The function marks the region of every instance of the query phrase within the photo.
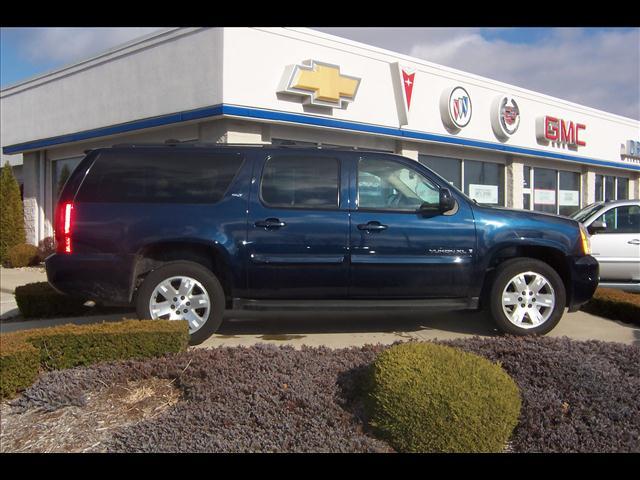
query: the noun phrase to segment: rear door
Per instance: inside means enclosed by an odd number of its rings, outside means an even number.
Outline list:
[[[295,299],[344,298],[347,294],[348,264],[346,256],[348,243],[348,175],[343,167],[339,154],[333,152],[284,150],[271,154],[257,162],[251,192],[248,228],[248,281],[250,298],[259,299]]]
[[[640,281],[640,205],[622,205],[611,208],[594,220],[603,222],[606,226],[606,230],[595,234],[591,237],[592,255],[598,260],[600,267],[600,280],[633,281]]]
[[[419,214],[416,210],[424,203],[437,204],[439,200],[439,185],[421,172],[421,166],[408,159],[372,154],[365,154],[353,162],[352,188],[356,193],[356,204],[351,213],[350,237],[351,265],[350,298],[450,298],[467,296],[473,275],[476,241],[473,214],[467,203],[458,198],[456,210],[445,213]]]

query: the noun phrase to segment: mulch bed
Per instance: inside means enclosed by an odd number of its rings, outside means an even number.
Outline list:
[[[92,450],[115,452],[391,452],[391,447],[369,434],[362,407],[360,386],[363,373],[384,346],[343,349],[278,347],[260,345],[248,348],[240,347],[196,350],[146,361],[127,361],[48,373],[9,405],[3,405],[2,451],[16,451],[25,447],[16,438],[21,430],[46,420],[46,415],[71,409],[88,414],[97,408],[95,399],[114,385],[140,385],[134,382],[148,382],[179,388],[180,396],[166,392],[148,411],[103,429],[100,439],[90,438],[82,445],[71,442],[74,451]],[[509,443],[509,452],[640,452],[640,347],[594,341],[580,342],[567,339],[498,337],[487,339],[477,338],[443,342],[500,362],[505,370],[514,377],[522,392],[523,404],[520,421]],[[73,423],[67,432],[58,427],[58,445],[70,444],[64,437],[75,435]],[[30,451],[43,451],[32,434]]]

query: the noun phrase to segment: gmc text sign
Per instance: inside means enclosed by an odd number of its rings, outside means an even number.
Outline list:
[[[545,143],[552,142],[559,145],[564,145],[578,147],[585,147],[587,143],[579,139],[580,131],[586,129],[586,125],[550,116],[538,117],[536,123],[536,134],[538,141]]]

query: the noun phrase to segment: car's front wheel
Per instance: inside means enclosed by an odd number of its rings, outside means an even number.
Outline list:
[[[166,264],[148,274],[138,290],[136,300],[136,306],[138,318],[145,319],[185,320],[189,323],[190,344],[195,345],[201,343],[217,330],[222,322],[225,304],[225,296],[222,286],[214,274],[204,267],[196,263],[187,261],[174,261]]]
[[[523,335],[546,334],[556,326],[562,317],[566,303],[565,287],[558,273],[549,265],[539,260],[527,258],[509,260],[499,265],[496,271],[490,293],[490,309],[493,319],[501,331],[516,335]]]

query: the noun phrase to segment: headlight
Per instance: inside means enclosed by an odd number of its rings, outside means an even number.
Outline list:
[[[590,235],[582,223],[579,223],[580,233],[581,237],[582,253],[585,255],[590,255],[591,253]]]

